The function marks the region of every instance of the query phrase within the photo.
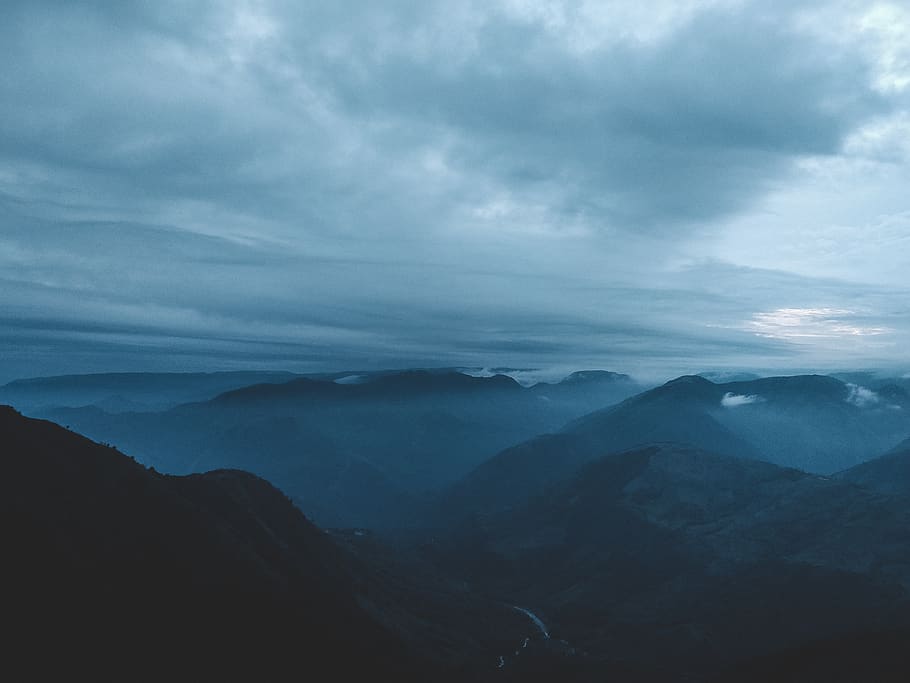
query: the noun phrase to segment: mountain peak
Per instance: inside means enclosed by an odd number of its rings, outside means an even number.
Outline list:
[[[671,380],[660,386],[639,395],[639,400],[647,401],[668,399],[677,400],[682,398],[688,401],[710,401],[719,400],[720,386],[698,375],[684,375]]]
[[[677,386],[682,385],[705,386],[714,386],[715,383],[699,375],[683,375],[667,382],[662,386]]]
[[[560,384],[577,384],[595,382],[609,382],[628,381],[632,379],[629,375],[605,370],[583,370],[573,372],[562,380]]]

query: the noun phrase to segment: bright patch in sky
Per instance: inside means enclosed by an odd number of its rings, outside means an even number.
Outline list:
[[[773,311],[755,313],[745,327],[760,336],[791,341],[800,341],[816,339],[833,339],[884,335],[892,331],[887,328],[864,326],[856,322],[855,311],[830,308],[781,308]]]
[[[910,84],[910,10],[905,6],[895,3],[875,3],[859,20],[860,30],[870,36],[869,48],[875,58],[876,75],[875,86],[884,92],[903,92]]]

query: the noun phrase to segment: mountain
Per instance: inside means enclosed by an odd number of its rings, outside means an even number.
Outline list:
[[[530,386],[528,391],[538,398],[538,402],[551,406],[554,419],[558,415],[561,421],[549,420],[554,429],[561,427],[564,423],[588,413],[612,405],[641,391],[645,388],[626,374],[600,370],[585,370],[572,373],[560,381],[551,383],[541,382]]]
[[[269,402],[278,399],[308,402],[314,400],[355,400],[368,398],[388,400],[407,400],[415,397],[454,394],[495,394],[502,391],[521,391],[522,387],[513,379],[504,375],[495,375],[491,377],[475,377],[456,372],[432,372],[424,370],[412,370],[391,374],[386,374],[352,383],[301,378],[280,384],[264,383],[245,387],[219,395],[214,401],[223,404]]]
[[[697,373],[697,375],[718,384],[739,381],[750,381],[760,379],[760,375],[754,373],[730,370],[716,370],[714,371],[705,371]]]
[[[705,680],[749,661],[830,639],[847,638],[910,625],[910,509],[900,501],[842,482],[758,461],[729,457],[678,444],[655,444],[595,459],[569,478],[512,507],[472,517],[436,543],[439,567],[454,568],[475,586],[514,604],[530,606],[545,622],[553,639],[565,640],[576,652],[584,652],[602,680]]]
[[[419,553],[387,545],[361,529],[326,533],[312,525],[279,490],[260,478],[241,471],[223,470],[180,477],[158,474],[119,452],[48,422],[27,418],[8,407],[0,407],[0,437],[3,441],[0,497],[4,558],[4,604],[4,619],[15,628],[2,644],[5,671],[22,670],[21,680],[46,680],[65,677],[96,680],[319,680],[482,681],[503,679],[497,667],[499,655],[522,644],[534,628],[526,616],[498,600],[473,593],[466,585],[428,567]]]
[[[903,496],[910,496],[910,438],[880,457],[861,464],[837,474],[837,478],[887,494]]]
[[[164,410],[182,403],[207,400],[227,391],[257,383],[277,383],[289,381],[298,376],[287,372],[238,371],[205,373],[114,373],[56,376],[16,380],[0,387],[0,402],[8,403],[23,411],[55,406],[72,407],[95,405],[110,413]]]
[[[627,374],[601,370],[583,370],[573,372],[558,382],[540,382],[529,387],[532,391],[548,398],[566,396],[570,394],[587,397],[593,396],[600,392],[604,393],[606,400],[592,399],[599,405],[614,403],[617,390],[626,389],[630,396],[643,388]]]
[[[98,440],[114,444],[161,471],[180,474],[223,468],[245,469],[276,483],[307,513],[322,526],[394,527],[423,523],[427,501],[492,455],[541,431],[554,430],[572,418],[633,394],[641,388],[625,376],[608,373],[582,373],[558,384],[525,388],[507,376],[473,377],[458,372],[441,370],[392,372],[331,379],[299,378],[277,384],[258,384],[227,392],[207,401],[182,405],[163,412],[109,414],[96,406],[36,411],[36,415],[67,425]]]
[[[875,371],[854,371],[852,372],[843,372],[831,373],[831,376],[849,384],[866,387],[877,392],[885,391],[889,388],[898,388],[904,392],[910,392],[910,374],[902,374],[898,375],[885,372]]]
[[[3,473],[0,490],[5,583],[4,614],[16,627],[3,658],[31,668],[31,679],[79,676],[109,680],[278,680],[300,676],[323,680],[595,681],[834,680],[887,680],[887,668],[902,661],[903,637],[910,632],[910,507],[901,484],[908,448],[832,476],[766,461],[834,463],[861,441],[860,458],[878,444],[895,444],[906,427],[901,395],[817,375],[718,383],[696,376],[682,377],[500,451],[430,505],[417,483],[450,481],[485,449],[511,435],[533,433],[615,387],[626,392],[629,381],[609,373],[580,373],[554,385],[521,386],[509,378],[417,371],[256,384],[158,413],[110,414],[98,406],[54,410],[56,417],[91,424],[122,448],[131,442],[149,450],[140,459],[192,474],[167,476],[59,426],[0,407]],[[232,469],[243,464],[292,484],[290,492],[326,519],[367,523],[324,531],[313,525],[282,492],[256,475]]]
[[[814,375],[763,379],[750,382],[720,385],[725,393],[722,399],[723,409],[716,413],[720,422],[749,442],[765,460],[821,474],[830,474],[873,458],[910,436],[910,402],[905,394],[871,390],[861,385],[847,383],[828,377]]]
[[[14,663],[25,666],[23,679],[41,680],[57,675],[98,680],[281,680],[298,675],[317,676],[329,671],[336,680],[354,680],[365,674],[422,681],[425,662],[414,659],[394,634],[379,624],[355,597],[348,560],[329,538],[306,520],[281,493],[265,481],[243,472],[221,471],[181,478],[156,474],[113,449],[101,446],[50,423],[28,419],[6,407],[0,409],[0,437],[4,443],[0,489],[3,522],[5,587],[4,620],[14,627],[4,639],[4,669],[12,672]]]
[[[540,493],[554,483],[570,476],[584,464],[606,454],[653,442],[673,442],[688,443],[721,452],[757,457],[757,453],[718,422],[707,411],[718,391],[718,386],[699,377],[684,377],[629,399],[614,407],[592,413],[570,423],[557,433],[542,435],[503,451],[482,464],[453,488],[444,506],[453,510],[490,510],[519,503]]]
[[[628,401],[621,411],[585,419],[592,429],[607,429],[617,422],[637,419],[635,414],[650,413],[653,421],[644,420],[644,428],[650,428],[654,421],[679,423],[688,419],[715,421],[748,446],[748,451],[734,445],[712,444],[697,436],[675,440],[734,455],[743,455],[751,451],[763,460],[822,474],[829,474],[875,456],[910,435],[910,418],[900,404],[892,404],[873,391],[826,376],[804,375],[715,384],[698,377],[682,377]]]
[[[583,464],[606,454],[657,442],[675,442],[738,457],[762,460],[826,475],[875,456],[910,434],[910,415],[901,404],[891,404],[874,392],[862,393],[859,387],[825,376],[778,377],[716,384],[700,376],[684,376],[571,422],[556,433],[542,435],[505,450],[485,462],[452,488],[444,506],[451,509],[485,511],[516,504],[544,490],[548,485],[572,475]]]

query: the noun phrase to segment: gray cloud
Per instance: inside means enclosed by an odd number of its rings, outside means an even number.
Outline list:
[[[836,153],[845,134],[865,117],[887,110],[887,103],[872,90],[865,64],[848,53],[839,58],[791,28],[787,15],[768,17],[757,11],[706,10],[658,44],[610,43],[579,53],[567,35],[548,32],[496,9],[431,2],[376,6],[341,2],[337,11],[305,6],[286,15],[201,4],[152,10],[142,3],[132,15],[124,5],[110,15],[105,5],[27,5],[4,34],[13,74],[4,84],[6,132],[0,139],[4,153],[89,177],[96,189],[120,198],[216,201],[224,208],[306,222],[306,228],[353,229],[366,220],[373,229],[389,228],[384,221],[423,223],[426,209],[443,209],[445,218],[462,219],[460,202],[488,202],[503,194],[522,204],[542,201],[555,216],[576,215],[596,227],[632,229],[714,218],[742,207],[783,171],[795,155]],[[416,165],[435,162],[448,167],[449,173],[426,174]],[[425,182],[402,203],[400,184],[413,185],[422,177]]]
[[[559,186],[558,207],[567,212],[588,212],[595,222],[626,228],[657,227],[713,218],[742,207],[783,171],[795,155],[837,153],[844,135],[863,119],[888,107],[870,86],[867,70],[861,62],[835,56],[791,29],[784,17],[716,10],[704,13],[658,46],[611,44],[580,55],[568,49],[563,35],[543,36],[528,26],[519,27],[495,14],[475,29],[469,53],[453,63],[422,59],[406,48],[380,50],[366,41],[355,59],[346,51],[342,60],[328,63],[324,79],[345,105],[363,115],[401,118],[429,137],[453,133],[456,164],[504,180],[514,192],[552,191],[551,182]]]
[[[903,157],[882,153],[882,136],[906,117],[906,100],[892,59],[883,61],[874,30],[824,31],[823,26],[862,26],[850,3],[794,3],[785,8],[750,2],[656,3],[644,13],[629,2],[502,3],[457,2],[9,3],[0,32],[0,55],[7,66],[0,81],[0,347],[8,376],[68,365],[163,367],[169,354],[199,366],[258,362],[284,366],[459,363],[594,364],[657,372],[739,365],[758,367],[889,361],[908,328],[903,289],[832,264],[832,256],[857,233],[842,225],[824,257],[787,256],[785,272],[750,255],[780,252],[790,238],[763,241],[766,199],[806,183],[805,165],[866,163],[906,170]],[[845,310],[813,342],[766,327],[785,323],[780,310]],[[796,245],[834,234],[819,215],[802,210],[782,218]],[[886,241],[862,251],[866,267],[903,235],[906,222],[890,221]],[[884,330],[847,347],[840,335],[852,330]],[[876,215],[857,192],[855,214],[876,225]],[[720,235],[734,264],[713,256]],[[843,171],[860,184],[866,168]],[[888,272],[904,272],[891,255]]]

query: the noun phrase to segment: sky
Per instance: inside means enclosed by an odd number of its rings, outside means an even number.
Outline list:
[[[142,2],[5,0],[0,28],[0,378],[97,371],[274,368],[297,370],[455,365],[609,369],[641,376],[666,376],[711,369],[797,371],[860,368],[910,369],[910,2],[684,0],[666,1],[513,0]]]

